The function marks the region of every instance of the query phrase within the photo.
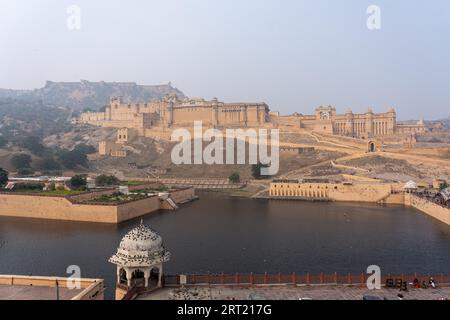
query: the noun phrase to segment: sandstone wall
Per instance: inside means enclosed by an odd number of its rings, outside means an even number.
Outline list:
[[[173,111],[173,121],[174,125],[187,125],[192,126],[195,121],[202,121],[204,125],[208,125],[212,124],[212,109],[205,107],[197,107],[193,108],[175,108]]]
[[[156,196],[144,199],[130,202],[123,204],[117,206],[117,223],[123,222],[146,214],[156,211],[160,209],[160,204],[159,197]]]
[[[117,208],[113,206],[74,204],[64,197],[58,197],[30,195],[0,194],[0,215],[5,216],[9,216],[29,218],[48,219],[75,221],[95,222],[116,223],[117,219]]]
[[[332,200],[339,201],[345,201],[368,202],[377,202],[390,195],[391,193],[391,186],[388,184],[355,184],[351,185],[341,185],[336,188],[333,187],[329,195]]]
[[[318,199],[324,199],[336,201],[373,202],[377,202],[386,198],[391,194],[391,184],[364,183],[344,184],[322,183],[273,182],[270,186],[269,193],[271,197],[282,197],[280,198],[292,197]]]
[[[57,282],[59,287],[66,288],[68,283],[68,278],[58,277],[29,276],[16,275],[0,275],[0,285],[19,286],[53,287],[56,287]],[[79,280],[81,289],[85,289],[80,293],[71,299],[73,300],[104,300],[104,283],[102,279],[89,279],[81,278]],[[73,279],[69,282],[72,284]]]
[[[405,194],[405,205],[411,206],[440,221],[450,226],[450,211],[449,209],[436,204],[411,194]]]
[[[383,201],[384,204],[396,204],[403,205],[405,202],[405,193],[401,192],[403,193],[394,193],[392,194],[384,200]]]
[[[29,218],[61,220],[106,223],[117,223],[150,213],[159,209],[159,200],[157,196],[135,201],[117,204],[84,204],[71,201],[65,197],[3,193],[0,193],[0,215]],[[97,192],[96,196],[100,196]]]
[[[178,204],[181,202],[192,199],[195,195],[195,189],[193,188],[181,188],[183,189],[173,190],[175,191],[170,191],[170,196],[174,202]]]

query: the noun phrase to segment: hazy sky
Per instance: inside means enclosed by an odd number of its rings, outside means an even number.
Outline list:
[[[285,114],[295,112],[310,113],[317,105],[335,105],[340,113],[351,107],[355,111],[366,111],[369,106],[376,111],[385,111],[391,106],[396,108],[400,119],[424,117],[428,119],[450,116],[450,0],[421,1],[407,0],[312,0],[308,1],[292,0],[162,0],[154,1],[132,0],[122,1],[94,0],[0,0],[0,88],[41,88],[46,80],[61,81],[76,81],[83,79],[94,81],[132,81],[141,84],[155,84],[171,82],[189,96],[217,97],[224,101],[266,101],[273,110],[278,110]],[[366,27],[367,7],[373,3],[381,8],[381,30],[371,31]],[[66,26],[68,5],[77,4],[81,10],[81,30],[72,31]]]

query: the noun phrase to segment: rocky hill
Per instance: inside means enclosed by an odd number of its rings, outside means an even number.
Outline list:
[[[47,81],[43,88],[31,90],[22,90],[0,89],[0,99],[22,99],[39,101],[45,105],[59,107],[70,108],[76,110],[82,110],[88,108],[93,110],[97,110],[106,105],[109,101],[110,97],[117,96],[122,96],[125,101],[148,101],[160,99],[167,94],[177,94],[179,97],[184,98],[184,94],[176,88],[172,87],[171,83],[160,85],[140,85],[130,82],[93,82],[82,80],[79,82],[57,82]]]

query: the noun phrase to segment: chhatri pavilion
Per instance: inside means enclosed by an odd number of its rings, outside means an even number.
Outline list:
[[[127,233],[122,239],[116,253],[108,260],[117,266],[117,286],[126,288],[128,290],[135,287],[144,287],[150,289],[153,287],[162,287],[163,263],[170,259],[170,252],[166,251],[161,236],[147,226],[146,227],[141,220],[141,224]]]

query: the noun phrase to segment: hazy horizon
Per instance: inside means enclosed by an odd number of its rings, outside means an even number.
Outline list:
[[[66,1],[46,0],[31,4],[23,0],[0,0],[0,39],[2,43],[0,71],[0,89],[33,89],[43,87],[47,80],[58,82],[77,82],[81,80],[113,82],[134,82],[141,85],[171,84],[190,97],[218,98],[223,101],[264,101],[274,110],[287,114],[298,112],[309,114],[319,105],[334,105],[341,113],[349,108],[356,112],[364,112],[370,107],[376,112],[385,112],[391,107],[396,108],[399,119],[439,119],[449,117],[450,95],[450,4],[447,0],[435,0],[432,4],[422,1],[350,0],[340,3],[325,0],[311,1],[208,1],[203,0],[139,1]],[[367,7],[374,4],[381,8],[381,30],[370,30],[366,27]],[[69,30],[66,25],[68,5],[77,5],[81,10],[81,30]]]

